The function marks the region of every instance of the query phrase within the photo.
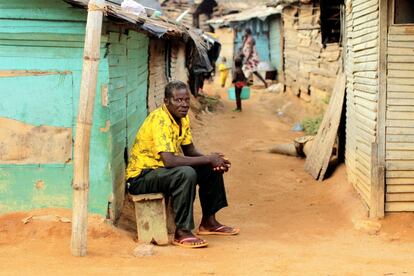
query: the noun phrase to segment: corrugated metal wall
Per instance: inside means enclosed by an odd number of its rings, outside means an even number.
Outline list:
[[[388,30],[387,85],[386,128],[386,204],[385,211],[414,211],[414,23],[410,26],[406,25],[391,25]]]
[[[370,200],[372,180],[371,169],[372,164],[371,151],[371,144],[376,141],[378,112],[377,108],[378,102],[378,55],[379,33],[379,5],[378,0],[354,0],[346,2],[346,19],[348,44],[347,51],[348,59],[346,70],[348,76],[347,99],[347,129],[346,160],[348,167],[348,171],[349,179],[361,195],[365,203],[369,206]]]

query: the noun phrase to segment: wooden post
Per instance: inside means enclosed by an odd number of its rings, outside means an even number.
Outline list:
[[[371,212],[373,217],[382,218],[385,214],[385,187],[386,183],[385,179],[386,139],[386,133],[387,91],[387,64],[388,16],[388,0],[380,0],[379,3],[379,50],[378,58],[379,62],[378,75],[378,102],[377,132],[377,152],[376,150],[377,157],[373,160],[371,160],[373,169],[377,168],[377,172],[373,172],[378,175],[378,180],[374,175],[373,182],[375,185],[377,181],[379,186],[374,186],[373,189],[377,190],[376,203],[371,201],[372,207],[375,206],[373,212]]]
[[[372,142],[371,151],[371,159],[372,164],[371,173],[371,190],[370,199],[369,214],[370,218],[384,218],[385,196],[385,170],[384,166],[380,165],[378,158],[378,154],[379,148],[378,144]]]
[[[88,13],[86,27],[81,84],[78,111],[78,116],[76,130],[74,154],[73,202],[71,249],[72,255],[77,256],[85,256],[87,252],[87,226],[88,204],[89,178],[89,165],[90,137],[93,118],[93,108],[95,99],[100,52],[101,33],[103,16],[104,0],[90,0],[88,7]]]

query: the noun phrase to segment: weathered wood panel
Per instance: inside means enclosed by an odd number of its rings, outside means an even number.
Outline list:
[[[376,141],[378,120],[378,88],[379,82],[378,75],[379,61],[378,57],[379,49],[379,0],[361,1],[350,0],[346,1],[346,14],[345,18],[346,30],[346,59],[345,70],[347,74],[347,85],[346,104],[347,108],[346,123],[346,158],[348,177],[349,180],[360,194],[362,199],[369,208],[371,204],[372,167],[371,144]]]
[[[316,136],[310,153],[307,157],[305,165],[305,170],[311,174],[316,179],[323,180],[330,160],[334,143],[337,135],[341,114],[341,113],[337,111],[342,109],[345,93],[345,85],[346,79],[345,74],[341,73],[337,78],[333,94],[326,113]]]
[[[386,199],[386,211],[413,211],[414,209],[414,146],[414,44],[414,39],[413,28],[402,26],[390,26],[388,38],[388,61],[387,65],[388,69],[387,100],[386,143],[386,166],[388,171],[386,175],[386,188],[387,192]]]

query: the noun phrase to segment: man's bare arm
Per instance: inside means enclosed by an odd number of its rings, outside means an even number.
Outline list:
[[[181,166],[192,166],[207,165],[211,165],[213,168],[225,166],[228,161],[218,154],[205,155],[199,156],[177,156],[170,152],[161,152],[160,155],[165,167],[170,168]]]
[[[182,148],[183,152],[185,156],[194,156],[192,157],[201,156],[205,155],[203,154],[195,147],[193,143],[192,143],[188,145],[183,145]]]

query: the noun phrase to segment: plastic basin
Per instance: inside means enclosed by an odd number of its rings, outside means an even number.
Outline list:
[[[245,87],[242,88],[241,99],[245,100],[250,98],[250,87],[245,86]],[[232,88],[229,88],[227,92],[228,92],[228,99],[234,101],[236,100],[235,92],[235,88],[234,87],[230,87]]]

